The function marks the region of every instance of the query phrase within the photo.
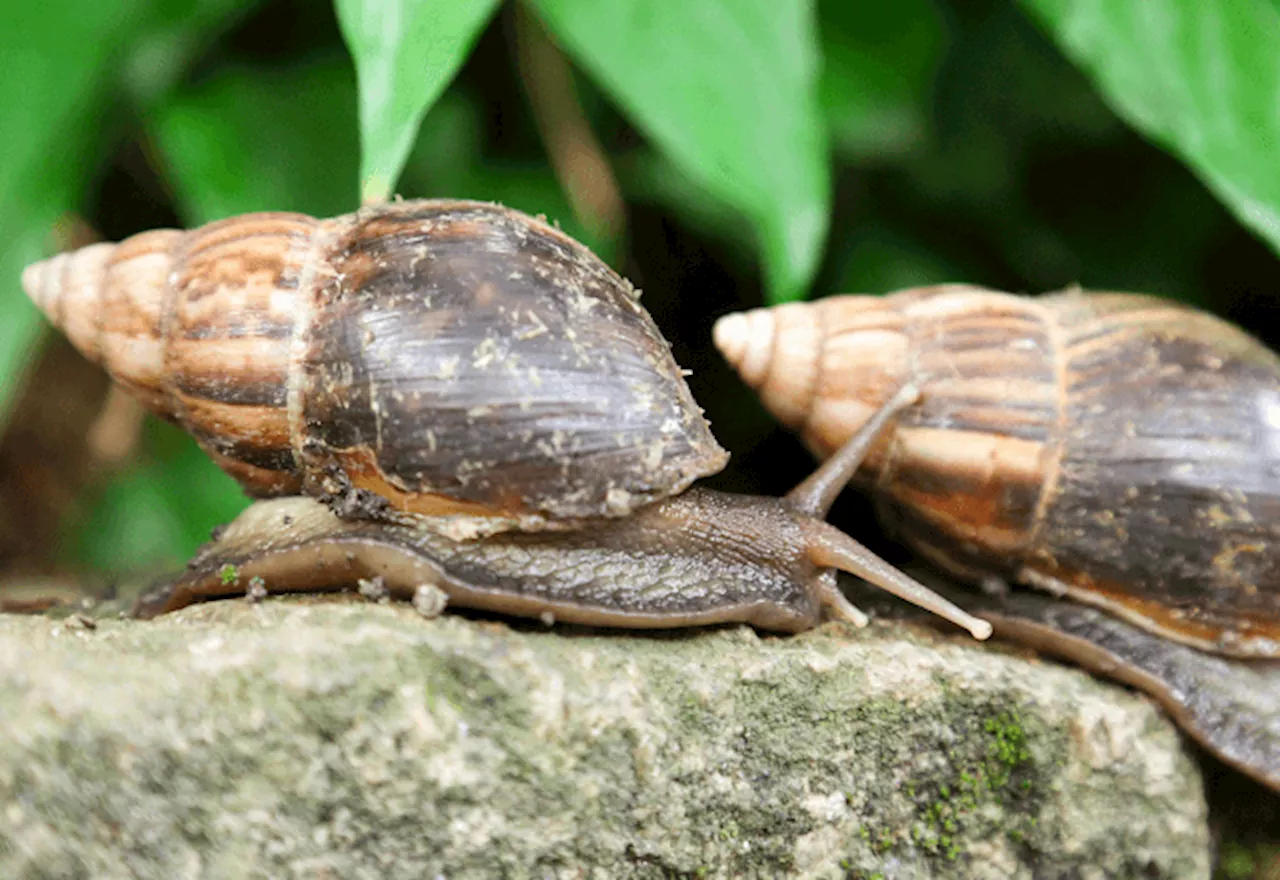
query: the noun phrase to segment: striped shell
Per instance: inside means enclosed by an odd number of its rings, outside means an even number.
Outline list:
[[[75,345],[160,415],[186,427],[217,462],[255,496],[308,493],[326,500],[343,516],[376,517],[402,512],[483,524],[479,531],[515,526],[537,528],[585,517],[625,515],[638,506],[679,492],[696,478],[719,470],[726,462],[664,341],[628,283],[582,246],[540,220],[495,205],[458,201],[404,201],[326,220],[290,213],[248,214],[189,231],[159,230],[139,234],[121,243],[95,245],[30,266],[22,276],[26,292]]]
[[[1159,634],[1202,649],[1237,656],[1280,657],[1280,359],[1244,332],[1211,316],[1158,299],[1126,294],[1073,292],[1028,299],[969,286],[955,285],[899,292],[885,297],[844,296],[724,317],[716,328],[717,345],[780,420],[800,430],[809,447],[825,456],[846,439],[893,389],[909,378],[921,386],[924,396],[870,455],[858,478],[870,488],[889,524],[921,553],[966,580],[1013,579],[1094,604]]]

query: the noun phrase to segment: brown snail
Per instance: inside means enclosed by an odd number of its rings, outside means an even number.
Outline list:
[[[406,594],[428,584],[441,587],[453,604],[605,625],[653,627],[736,621],[792,632],[815,625],[824,611],[862,624],[866,618],[836,588],[835,569],[853,572],[986,638],[991,628],[894,569],[822,519],[877,434],[916,394],[905,387],[836,456],[784,499],[747,498],[687,487],[695,478],[719,470],[725,459],[660,335],[628,284],[582,246],[543,222],[498,206],[462,201],[405,201],[326,220],[281,213],[244,215],[187,232],[160,230],[66,254],[27,268],[22,281],[29,295],[73,343],[164,417],[183,425],[251,495],[278,498],[253,506],[200,554],[177,581],[142,601],[138,613],[148,615],[255,586],[273,591],[336,588],[369,577]]]
[[[1163,701],[1188,731],[1229,761],[1280,789],[1280,358],[1241,330],[1207,314],[1147,296],[1075,291],[1029,299],[961,284],[872,296],[845,296],[727,316],[716,325],[716,344],[779,419],[798,430],[814,451],[825,456],[857,432],[907,378],[922,388],[921,402],[903,411],[870,451],[857,479],[868,489],[891,530],[928,559],[961,580],[988,584],[1015,581],[1104,610],[1109,615],[1023,593],[974,601],[1001,633],[1143,688]]]

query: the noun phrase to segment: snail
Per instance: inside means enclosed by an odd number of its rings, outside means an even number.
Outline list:
[[[433,584],[455,605],[610,626],[667,627],[734,621],[787,632],[812,627],[826,614],[864,625],[867,618],[836,587],[835,569],[853,572],[985,638],[991,625],[930,592],[822,520],[875,437],[916,395],[907,382],[845,447],[784,499],[732,496],[689,485],[726,462],[664,341],[632,287],[584,247],[542,221],[496,205],[430,199],[384,204],[325,221],[286,212],[249,214],[188,231],[160,230],[54,257],[24,270],[23,287],[54,325],[157,414],[182,426],[258,501],[200,552],[183,575],[141,600],[136,612],[147,617],[202,599],[237,593],[338,588],[380,577],[383,588],[408,595]]]
[[[998,588],[1015,581],[1067,602],[1019,591],[973,601],[1000,635],[1025,642],[1146,690],[1163,702],[1186,730],[1226,760],[1280,790],[1280,357],[1231,324],[1192,309],[1143,295],[1070,291],[1031,299],[965,285],[946,285],[879,296],[842,296],[725,316],[715,325],[715,343],[772,412],[823,457],[857,434],[903,380],[919,384],[921,402],[903,411],[869,452],[854,479],[868,490],[888,528],[933,564],[961,580]]]

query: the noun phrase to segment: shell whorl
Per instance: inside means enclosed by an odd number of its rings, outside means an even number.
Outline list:
[[[869,454],[856,479],[902,507],[919,513],[935,529],[963,542],[1017,554],[1034,542],[1035,518],[1053,462],[1056,382],[1043,314],[1034,302],[967,285],[942,285],[881,296],[847,295],[751,313],[743,323],[727,320],[728,359],[754,369],[744,380],[760,388],[763,401],[783,421],[798,428],[805,443],[822,458],[841,446],[905,381],[920,385],[925,399],[900,417],[896,426]],[[923,552],[957,570],[956,554],[921,545]],[[787,377],[792,370],[803,379],[797,384]],[[781,321],[771,316],[792,312]]]
[[[23,273],[24,288],[49,319],[83,352],[160,416],[176,422],[192,433],[211,456],[254,494],[271,495],[297,491],[298,486],[285,405],[297,291],[318,221],[298,214],[261,213],[219,221],[191,231],[152,230],[114,244],[98,244],[32,265]]]

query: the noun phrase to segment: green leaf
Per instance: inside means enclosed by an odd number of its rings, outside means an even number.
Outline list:
[[[45,256],[52,243],[50,231],[58,216],[70,208],[90,170],[87,145],[99,118],[92,108],[104,88],[97,82],[109,67],[120,29],[116,20],[125,10],[109,10],[105,4],[52,0],[41,4],[4,4],[0,9],[0,56],[5,58],[5,75],[0,78],[0,144],[0,235],[7,244],[0,251],[0,397],[0,424],[22,380],[40,325],[37,313],[18,285],[22,269],[28,263]]]
[[[1280,4],[1264,0],[1022,0],[1068,55],[1094,79],[1111,105],[1128,123],[1185,161],[1241,220],[1280,253],[1280,80]]]
[[[831,196],[826,135],[817,92],[818,49],[812,3],[765,0],[531,0],[552,33],[644,131],[682,169],[750,218],[761,241],[770,296],[774,301],[799,297],[815,272],[826,233]]]
[[[824,62],[821,83],[822,104],[835,146],[848,158],[879,157],[897,158],[924,142],[929,128],[930,101],[934,78],[947,44],[945,23],[935,0],[901,0],[891,3],[852,3],[845,0],[823,0],[820,5]]]
[[[114,478],[86,512],[83,522],[73,523],[76,533],[68,545],[74,559],[99,571],[133,574],[177,566],[207,540],[212,526],[233,519],[245,506],[245,495],[229,476],[217,469],[193,441],[177,428],[153,419],[146,426],[142,464]]]
[[[193,58],[222,33],[255,9],[261,0],[147,0],[147,26],[131,39],[116,74],[123,92],[145,113],[164,100],[185,75]]]
[[[752,259],[752,228],[749,220],[715,192],[674,163],[667,155],[650,147],[633,151],[618,161],[618,176],[627,200],[638,204],[651,203],[660,204],[674,212],[689,229],[709,238],[718,239],[735,261],[747,263]]]
[[[924,245],[889,227],[872,221],[861,224],[859,228],[850,232],[839,248],[840,257],[835,266],[837,280],[833,290],[843,293],[886,293],[907,288],[943,284],[966,276],[961,268],[948,262]]]
[[[362,198],[366,201],[384,201],[394,189],[425,112],[453,78],[497,6],[497,0],[335,0],[342,33],[355,62],[359,89]]]
[[[334,57],[284,69],[224,68],[217,76],[176,96],[156,113],[151,131],[165,159],[187,223],[193,225],[253,210],[295,210],[323,217],[349,212],[356,207],[357,136],[351,123],[355,108],[355,81],[345,59]]]
[[[77,206],[101,152],[102,119],[122,83],[133,79],[134,86],[155,97],[169,88],[203,36],[249,6],[225,0],[120,0],[108,4],[92,0],[43,0],[39,3],[0,3],[0,57],[4,58],[4,74],[0,81],[0,213],[0,239],[6,243],[0,254],[0,428],[36,345],[41,320],[19,287],[21,268],[57,247],[50,232],[62,214]],[[129,65],[139,45],[166,46],[164,68],[142,71]]]
[[[406,165],[401,187],[406,197],[456,197],[462,193],[468,198],[495,202],[546,218],[589,247],[604,260],[613,261],[617,242],[611,237],[596,235],[577,221],[566,196],[547,161],[486,161],[484,154],[484,103],[455,87],[446,92],[425,117],[419,136]]]

